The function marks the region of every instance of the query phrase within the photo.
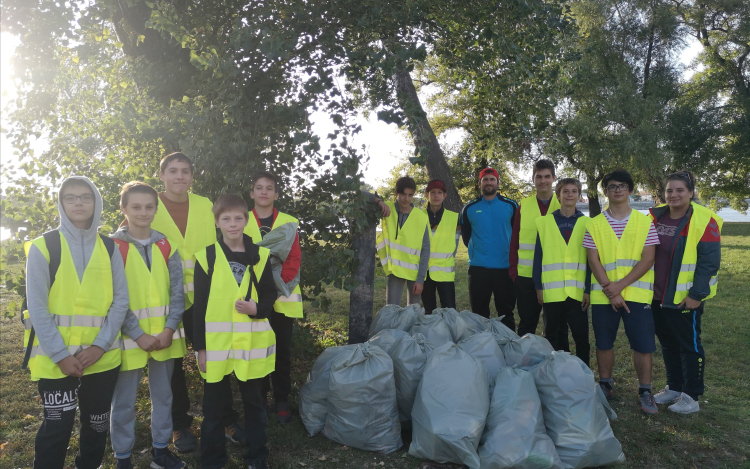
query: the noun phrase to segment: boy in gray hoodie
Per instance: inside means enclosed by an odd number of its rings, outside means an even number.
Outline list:
[[[129,304],[127,282],[120,253],[115,249],[109,249],[97,231],[102,209],[102,198],[93,183],[85,177],[75,176],[65,180],[60,188],[58,204],[60,220],[58,229],[60,244],[60,262],[53,283],[50,274],[50,253],[44,237],[36,238],[29,247],[26,270],[28,315],[36,336],[31,346],[29,365],[32,381],[38,381],[39,394],[44,405],[44,420],[36,436],[34,469],[63,469],[77,409],[80,404],[81,429],[78,453],[74,465],[79,469],[99,468],[103,458],[109,426],[110,406],[118,376],[120,363],[120,332]]]

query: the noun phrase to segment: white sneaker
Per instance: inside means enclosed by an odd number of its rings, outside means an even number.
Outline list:
[[[681,393],[680,397],[675,403],[668,407],[669,410],[676,413],[684,414],[688,414],[696,412],[700,410],[698,402],[694,400],[688,395],[684,393]]]
[[[668,385],[662,390],[653,396],[657,404],[669,404],[673,403],[680,398],[681,394],[680,392],[670,390]]]

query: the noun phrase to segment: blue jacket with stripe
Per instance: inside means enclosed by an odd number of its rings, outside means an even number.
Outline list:
[[[461,232],[464,243],[468,249],[470,266],[481,267],[493,269],[509,269],[509,254],[513,220],[519,204],[513,200],[498,194],[494,199],[488,200],[483,197],[477,198],[466,204],[461,212]]]

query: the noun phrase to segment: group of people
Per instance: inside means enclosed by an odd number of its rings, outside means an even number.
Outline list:
[[[536,193],[518,202],[498,194],[498,172],[488,167],[479,173],[480,196],[465,205],[460,214],[443,207],[447,187],[442,180],[430,180],[425,191],[428,202],[424,210],[414,209],[415,180],[407,176],[396,180],[395,201],[384,201],[369,192],[364,194],[383,211],[382,229],[377,241],[378,256],[387,278],[387,303],[400,304],[405,284],[407,288],[407,304],[423,304],[428,315],[437,307],[437,295],[443,308],[455,308],[455,256],[460,236],[469,250],[468,293],[472,312],[489,318],[491,297],[502,322],[521,336],[535,333],[542,310],[544,336],[556,350],[570,351],[568,334],[572,334],[576,354],[585,364],[590,365],[589,310],[594,333],[600,387],[607,399],[613,399],[614,344],[621,320],[632,352],[638,383],[638,398],[643,413],[657,414],[657,404],[670,404],[669,411],[685,414],[700,411],[698,399],[704,392],[705,353],[701,341],[701,322],[705,300],[715,296],[721,257],[720,243],[721,217],[696,202],[695,177],[687,170],[668,175],[665,182],[665,205],[654,207],[647,216],[630,207],[629,201],[634,189],[633,177],[624,169],[605,174],[601,184],[608,201],[606,211],[591,219],[575,207],[581,198],[582,182],[573,178],[556,179],[554,163],[541,159],[534,164],[532,177]],[[659,338],[668,381],[660,392],[652,393],[652,355],[656,348],[655,336]],[[514,307],[518,310],[519,323],[516,329]]]

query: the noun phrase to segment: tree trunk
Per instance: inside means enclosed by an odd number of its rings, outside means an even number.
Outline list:
[[[367,228],[353,236],[353,248],[357,262],[353,278],[358,282],[358,286],[351,292],[349,310],[349,344],[363,343],[368,340],[369,329],[371,324],[374,304],[375,253],[377,222],[371,222]]]
[[[394,76],[396,87],[397,100],[406,118],[406,124],[417,150],[421,150],[425,156],[425,165],[430,179],[440,179],[446,184],[447,194],[444,203],[445,207],[453,211],[460,212],[463,204],[454,183],[449,165],[426,115],[409,72],[405,70],[398,70]]]
[[[598,176],[595,170],[591,172],[586,171],[589,205],[589,216],[592,218],[598,215],[603,211],[599,200],[598,185],[602,178],[602,176]]]

